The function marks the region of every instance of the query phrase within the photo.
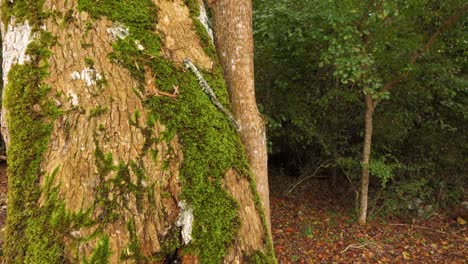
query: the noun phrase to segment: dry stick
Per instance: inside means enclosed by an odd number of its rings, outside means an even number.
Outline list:
[[[0,160],[2,160],[6,161],[7,159],[8,158],[4,155],[0,155]]]
[[[411,228],[415,228],[424,229],[436,232],[443,234],[447,234],[448,236],[448,233],[443,231],[437,230],[422,226],[416,225],[402,224],[394,223],[396,224],[391,223],[388,225],[395,226],[411,226]]]
[[[422,48],[422,49],[414,53],[410,60],[410,65],[414,65],[417,61],[422,55],[424,53],[430,49],[440,35],[446,31],[450,26],[456,22],[465,15],[468,9],[468,5],[464,5],[459,11],[445,21],[436,31],[430,38]],[[408,72],[404,72],[394,79],[385,85],[382,90],[383,93],[387,92],[393,88],[397,84],[401,82],[408,77],[409,73]],[[380,100],[376,100],[374,105],[375,107]]]
[[[467,255],[461,253],[464,253],[467,249],[466,248],[462,249],[462,250],[451,253],[448,254],[451,255],[455,255],[464,257]]]
[[[191,70],[195,75],[203,91],[209,96],[211,100],[220,111],[224,113],[225,116],[229,119],[236,129],[238,131],[242,130],[240,124],[236,121],[232,115],[219,101],[217,97],[214,92],[203,77],[202,75],[196,67],[189,58],[185,58],[183,62],[184,62],[185,67]]]
[[[466,228],[463,228],[459,230],[451,233],[454,235],[458,235],[457,234],[462,232],[466,230]]]
[[[151,74],[151,69],[147,66],[145,66],[145,77],[147,86],[146,87],[146,95],[162,96],[166,96],[172,98],[172,99],[176,99],[179,92],[178,91],[178,86],[173,86],[174,88],[174,93],[169,93],[162,91],[161,91],[156,87],[155,82],[155,76]],[[138,64],[134,64],[137,66],[138,68]]]
[[[388,247],[388,245],[384,244],[379,244],[375,242],[371,241],[369,241],[364,243],[358,244],[352,244],[348,245],[345,249],[340,252],[340,254],[344,253],[345,252],[349,249],[358,249],[363,250],[363,248],[368,247],[369,250],[372,250],[378,254],[381,254],[383,250],[381,248],[384,247]],[[379,249],[379,245],[381,245],[381,246]]]
[[[365,244],[352,244],[348,245],[345,249],[340,252],[340,254],[344,253],[345,252],[349,249],[351,248],[354,249],[361,249],[367,246],[368,243],[363,243]]]

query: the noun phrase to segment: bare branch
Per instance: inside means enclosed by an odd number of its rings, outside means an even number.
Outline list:
[[[468,10],[468,5],[464,5],[460,10],[445,21],[436,31],[429,39],[422,48],[414,53],[410,60],[410,65],[414,65],[420,57],[432,47],[436,41],[444,32],[448,30],[448,28],[454,24],[465,15]],[[383,87],[382,92],[386,92],[390,91],[393,87],[401,82],[407,78],[410,73],[406,71],[398,76],[393,80],[389,82]],[[381,100],[376,100],[376,104]]]

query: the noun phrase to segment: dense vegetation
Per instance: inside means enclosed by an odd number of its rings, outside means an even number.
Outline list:
[[[433,0],[389,1],[321,0],[255,0],[255,7],[256,83],[258,100],[268,123],[271,159],[282,167],[286,173],[304,177],[309,176],[319,167],[318,174],[329,176],[338,187],[348,183],[351,200],[358,189],[362,167],[370,171],[370,214],[386,214],[430,216],[436,209],[461,201],[467,180],[468,134],[468,99],[466,14],[467,6],[462,0],[437,1]],[[362,165],[362,153],[365,129],[366,96],[373,102],[373,136],[370,161],[368,165]]]

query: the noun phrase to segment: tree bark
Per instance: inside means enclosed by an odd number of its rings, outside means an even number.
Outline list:
[[[362,165],[361,183],[360,196],[360,203],[358,223],[365,226],[367,217],[368,194],[369,178],[369,164],[371,153],[371,148],[373,128],[373,121],[374,103],[371,95],[365,95],[366,108],[365,117],[365,131],[363,148]]]
[[[189,57],[221,98],[225,92],[222,75],[216,72],[217,61],[206,52],[206,44],[197,30],[195,12],[183,0],[76,1],[46,0],[43,6],[38,3],[2,0],[2,5],[10,12],[1,14],[8,25],[2,27],[4,57],[3,66],[5,90],[3,115],[5,119],[4,133],[8,140],[9,190],[5,263],[161,263],[179,257],[183,263],[240,263],[263,257],[267,263],[275,263],[271,240],[257,192],[244,164],[244,153],[235,129],[204,93],[193,73],[183,68],[182,60]],[[194,1],[196,9],[202,5],[202,1]]]
[[[234,116],[241,125],[240,136],[246,152],[249,163],[252,169],[268,222],[270,227],[270,215],[267,158],[266,138],[264,121],[259,112],[256,101],[254,82],[253,46],[252,11],[252,2],[241,0],[214,0],[211,4],[213,20],[215,43],[226,81],[229,90],[230,100]]]

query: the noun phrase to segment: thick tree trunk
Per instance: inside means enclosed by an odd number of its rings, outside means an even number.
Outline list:
[[[255,97],[253,51],[252,16],[252,2],[243,0],[215,0],[211,5],[212,9],[215,41],[220,61],[223,67],[224,73],[229,91],[230,99],[234,116],[240,124],[240,136],[246,152],[249,163],[252,169],[260,196],[269,222],[270,211],[269,200],[266,139],[264,122],[258,110]]]
[[[194,73],[183,68],[183,60],[189,57],[221,100],[227,101],[224,82],[215,58],[208,53],[210,43],[203,42],[204,36],[197,27],[201,1],[130,0],[76,1],[46,0],[43,6],[33,1],[4,1],[2,17],[9,24],[2,28],[4,59],[3,64],[5,91],[4,102],[5,134],[9,140],[8,155],[9,196],[5,258],[8,263],[161,263],[171,258],[181,258],[184,263],[239,263],[261,258],[269,262],[275,262],[266,221],[255,185],[250,178],[241,143],[232,124],[203,91]]]
[[[369,180],[369,164],[371,152],[371,148],[373,125],[373,121],[374,103],[371,95],[365,95],[366,106],[365,119],[365,131],[363,148],[362,167],[361,183],[360,196],[360,203],[358,223],[365,226],[367,217],[368,192]]]

